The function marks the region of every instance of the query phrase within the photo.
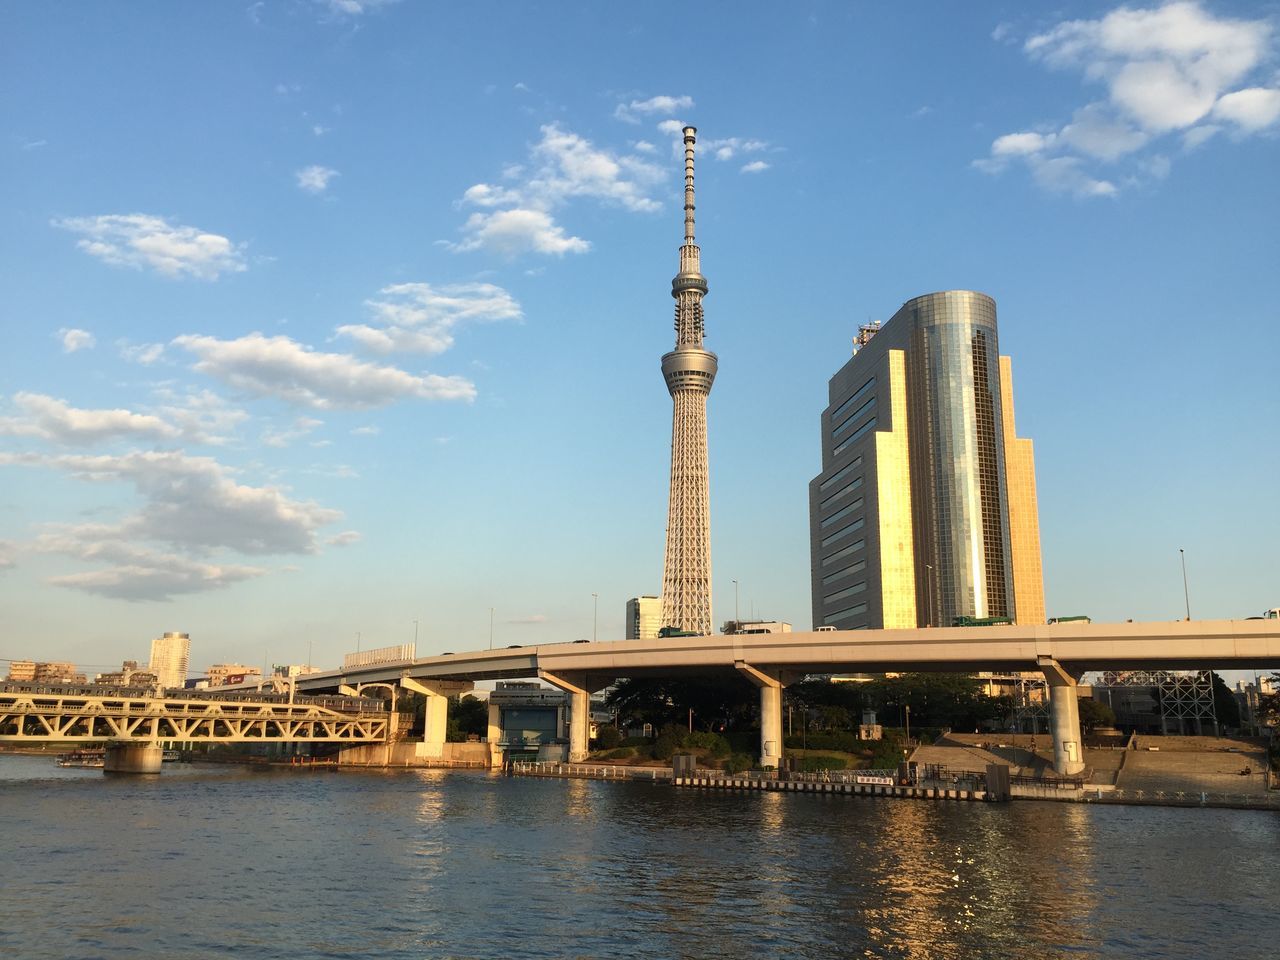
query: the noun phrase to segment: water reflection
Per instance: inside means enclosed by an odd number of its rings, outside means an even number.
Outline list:
[[[755,958],[760,957],[1037,958],[1057,955],[1190,958],[1255,955],[1254,940],[1280,909],[1271,866],[1280,854],[1280,822],[1273,816],[1251,812],[1099,808],[1045,803],[996,806],[800,795],[679,791],[659,785],[503,778],[485,773],[429,771],[255,774],[223,769],[140,780],[4,779],[6,759],[0,757],[0,833],[9,877],[23,877],[0,896],[0,955],[19,957],[203,957],[234,952],[238,958],[327,955],[359,960],[430,957]]]

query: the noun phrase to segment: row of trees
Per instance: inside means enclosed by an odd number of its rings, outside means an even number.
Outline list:
[[[832,682],[824,677],[809,679],[786,688],[784,702],[793,720],[817,730],[855,731],[866,709],[875,710],[880,722],[887,726],[905,726],[908,706],[912,725],[976,730],[986,721],[1000,721],[1012,709],[1009,703],[983,695],[981,682],[970,675],[913,673],[861,683]],[[717,732],[756,728],[757,690],[740,678],[731,676],[695,678],[639,678],[619,681],[607,696],[606,703],[630,724],[650,723],[658,730],[668,724],[692,724],[698,729]]]

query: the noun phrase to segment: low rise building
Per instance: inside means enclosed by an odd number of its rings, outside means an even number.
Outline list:
[[[262,678],[262,671],[259,667],[240,664],[215,664],[208,667],[207,674],[210,688],[240,683],[246,680]]]

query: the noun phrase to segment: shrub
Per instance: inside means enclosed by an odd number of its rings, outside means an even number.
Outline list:
[[[682,746],[692,748],[699,748],[707,750],[712,757],[721,758],[727,756],[732,752],[730,745],[725,738],[715,733],[698,731],[698,732],[684,734]]]
[[[724,771],[730,774],[734,774],[748,770],[754,766],[753,756],[743,753],[732,753],[724,762]]]
[[[671,731],[664,731],[654,742],[652,748],[652,756],[656,759],[664,761],[671,759],[675,752],[680,746],[679,737]]]
[[[835,750],[845,752],[856,752],[864,748],[865,744],[857,739],[853,733],[845,732],[811,732],[806,735],[794,734],[784,739],[784,746],[794,749],[806,749]]]
[[[619,746],[644,747],[653,743],[653,738],[635,736],[623,738],[620,742]]]
[[[619,747],[603,754],[601,759],[608,759],[613,760],[630,758],[636,756],[636,750],[632,747]]]
[[[848,765],[845,759],[833,756],[823,755],[810,755],[798,759],[797,769],[802,772],[817,772],[823,770],[841,770],[846,769]]]
[[[610,750],[619,747],[623,739],[621,733],[616,727],[610,726],[603,726],[598,729],[596,741],[600,749]]]

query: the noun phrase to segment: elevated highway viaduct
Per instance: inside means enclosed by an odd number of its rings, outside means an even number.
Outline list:
[[[1280,620],[1212,620],[1106,624],[1075,622],[1041,625],[729,635],[557,644],[451,654],[308,675],[297,679],[298,692],[351,691],[374,682],[422,692],[427,698],[426,753],[443,748],[447,697],[484,680],[538,678],[568,693],[570,706],[569,760],[586,757],[590,694],[626,677],[723,674],[733,671],[760,689],[761,765],[778,766],[782,751],[782,689],[807,675],[852,672],[908,672],[1042,671],[1048,682],[1056,770],[1065,776],[1084,769],[1076,688],[1081,676],[1088,671],[1139,669],[1280,669]]]

